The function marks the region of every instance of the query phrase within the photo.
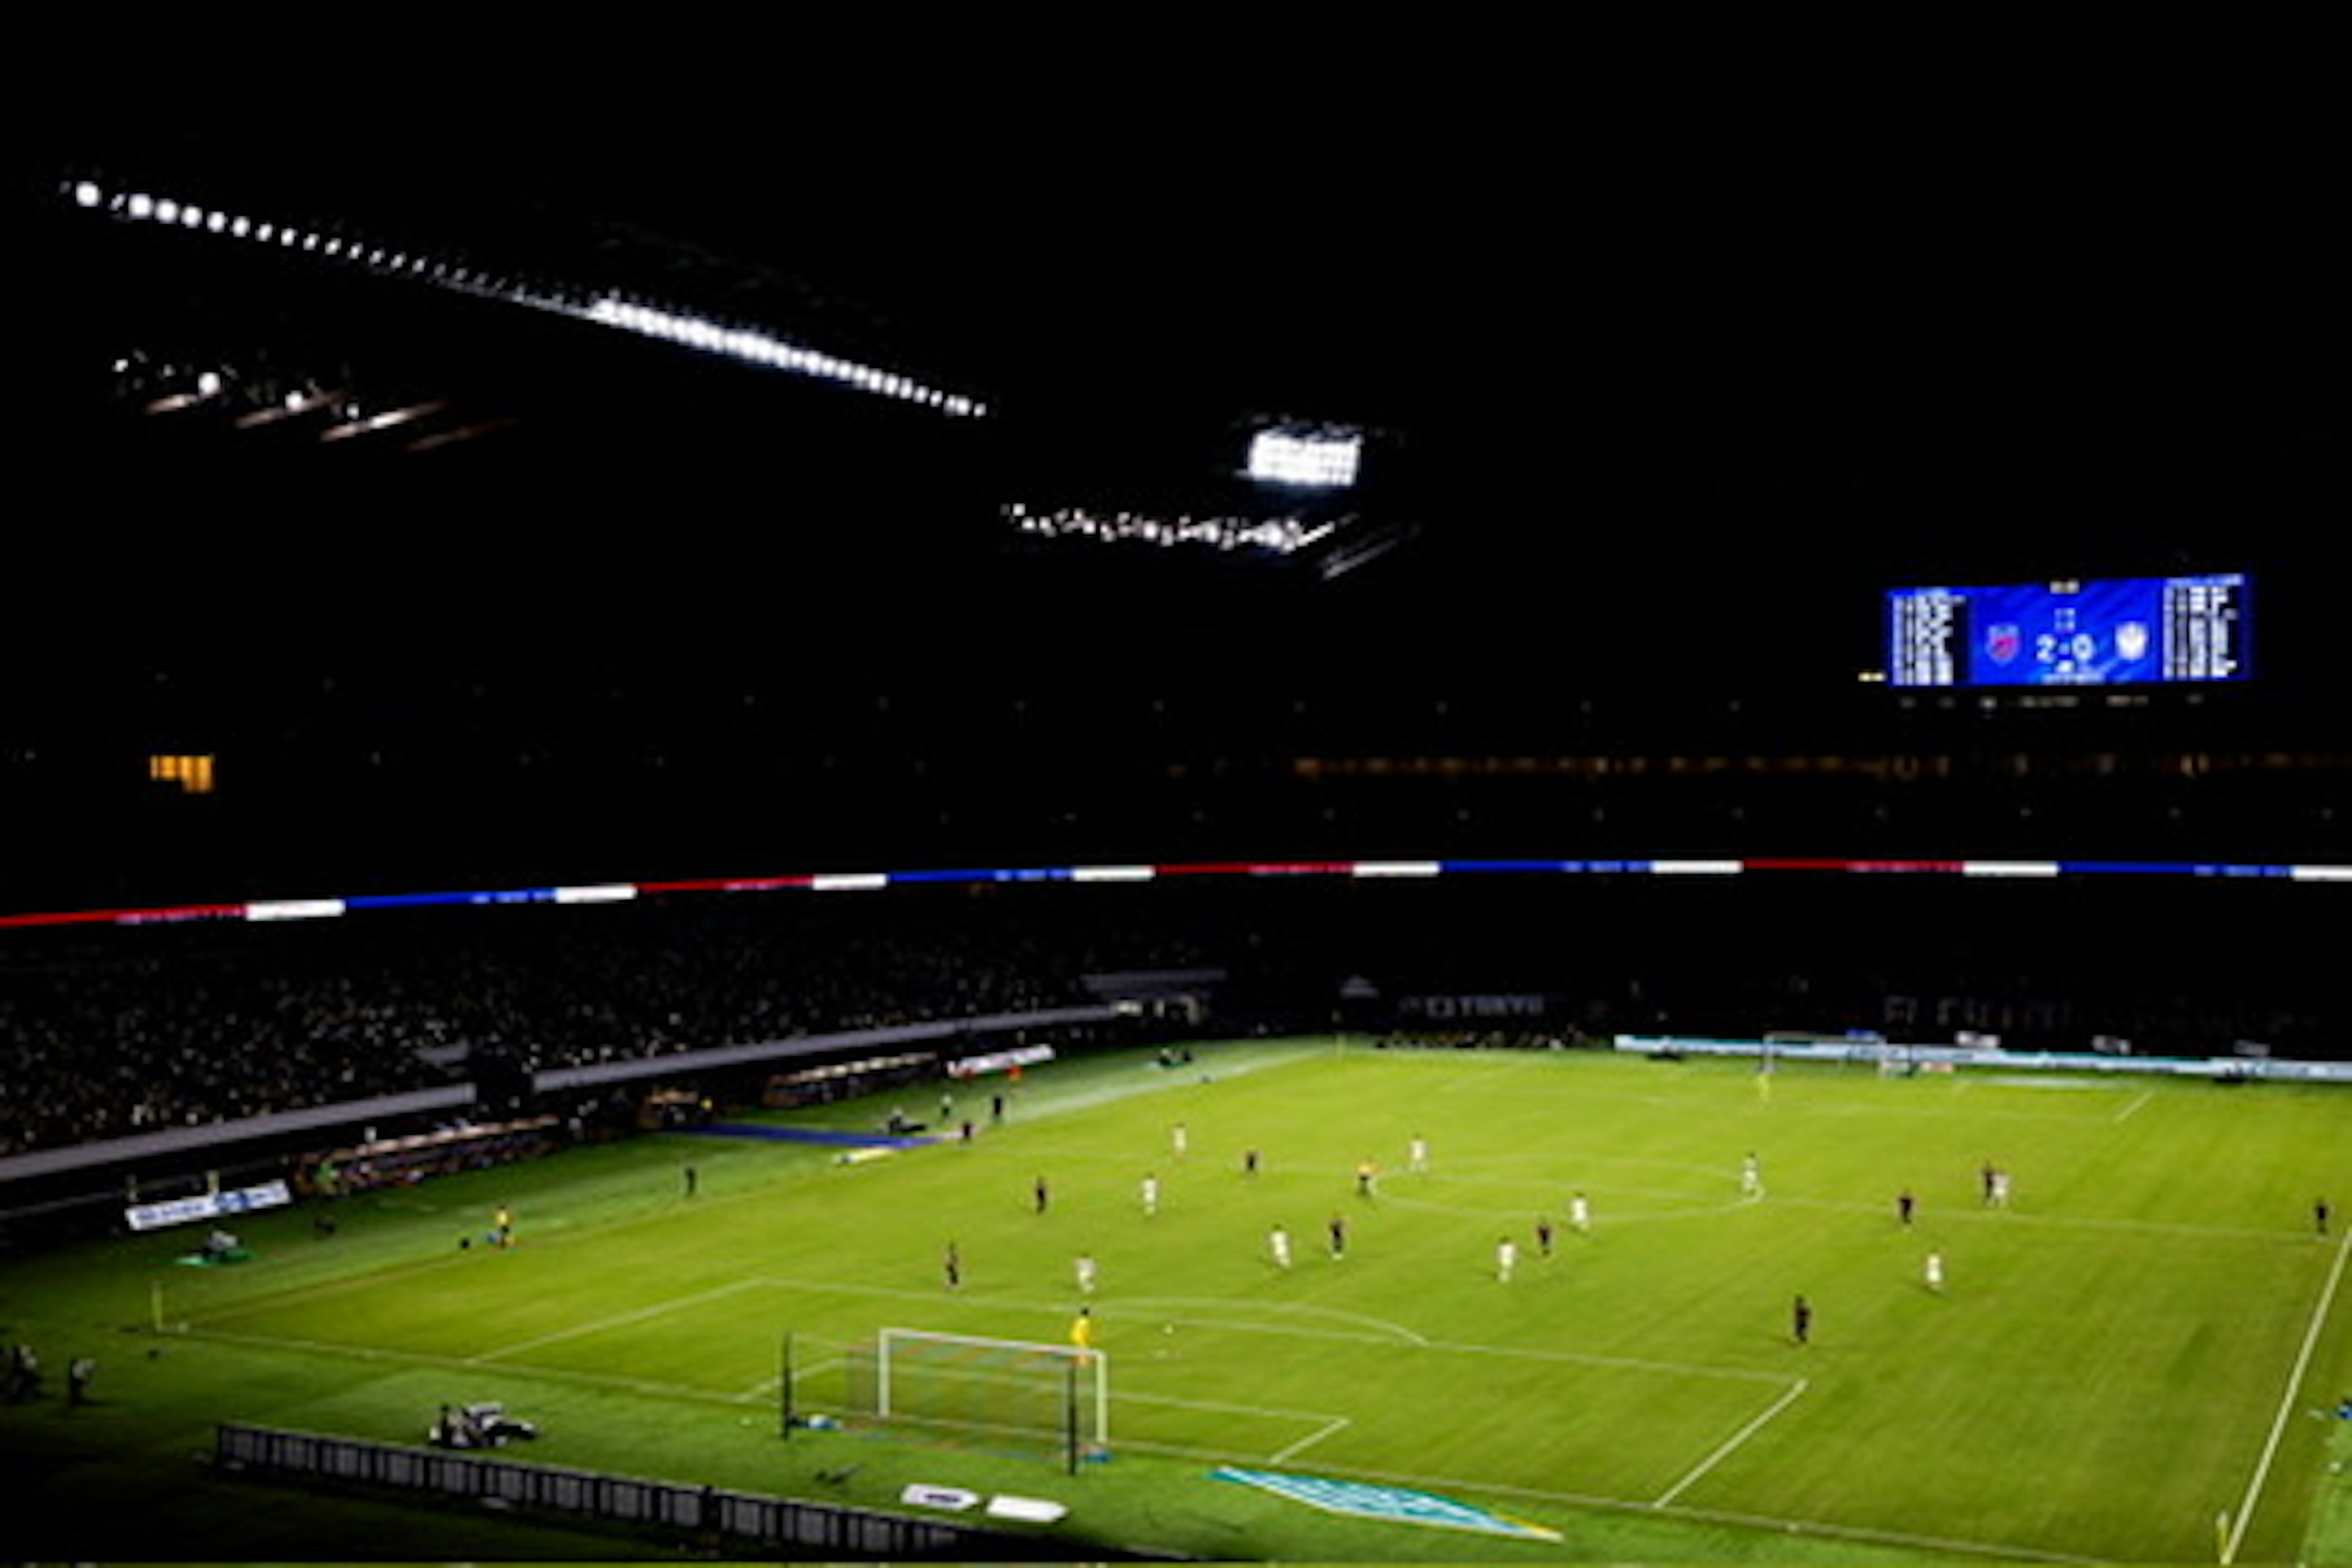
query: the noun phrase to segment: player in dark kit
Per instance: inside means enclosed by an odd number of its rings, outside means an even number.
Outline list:
[[[1812,1314],[1811,1305],[1805,1297],[1799,1295],[1793,1300],[1791,1317],[1791,1336],[1794,1343],[1801,1346],[1809,1345]]]

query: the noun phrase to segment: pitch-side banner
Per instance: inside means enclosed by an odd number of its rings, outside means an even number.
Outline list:
[[[285,1180],[274,1180],[261,1184],[157,1203],[133,1205],[125,1210],[125,1221],[133,1231],[144,1231],[232,1215],[289,1204],[292,1198]]]

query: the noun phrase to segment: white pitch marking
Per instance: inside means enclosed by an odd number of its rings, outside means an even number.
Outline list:
[[[1685,1490],[1735,1452],[1807,1390],[1808,1380],[1800,1378],[1769,1405],[1727,1439],[1652,1503],[1653,1508],[1665,1508]]]
[[[2224,1565],[2233,1563],[2264,1486],[2319,1336],[2330,1310],[2352,1247],[2352,1233],[2337,1244],[2335,1259],[2310,1320],[2297,1356],[2285,1384],[2278,1409],[2255,1469],[2219,1559]]]
[[[637,1310],[569,1327],[484,1352],[471,1359],[479,1363],[489,1363],[562,1342],[644,1321],[693,1305],[758,1287],[758,1280],[740,1280],[730,1284],[659,1302]]]
[[[1350,1425],[1351,1421],[1345,1416],[1332,1418],[1325,1426],[1303,1437],[1271,1455],[1266,1463],[1278,1466],[1286,1464],[1302,1451]]]
[[[2143,1090],[2127,1105],[2112,1118],[2115,1122],[2119,1123],[2128,1119],[2154,1097],[2154,1090]]]

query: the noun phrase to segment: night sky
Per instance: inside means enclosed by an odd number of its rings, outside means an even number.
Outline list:
[[[201,583],[232,616],[411,639],[457,622],[485,640],[558,603],[634,618],[675,648],[747,625],[865,626],[875,613],[978,626],[1069,613],[1073,636],[1183,630],[1196,644],[1293,627],[1307,649],[1425,632],[1431,647],[1492,650],[1480,679],[1538,658],[1546,682],[1826,683],[1871,660],[1880,589],[1899,584],[2244,569],[2265,574],[2265,633],[2304,662],[2326,657],[2306,563],[2346,499],[2344,249],[2305,174],[2314,128],[2096,99],[2067,76],[1925,91],[1900,59],[1880,81],[1685,74],[1672,58],[1584,56],[1561,71],[1506,46],[1391,58],[1173,70],[1157,47],[1072,67],[1014,48],[1000,71],[941,47],[915,67],[866,42],[704,77],[455,72],[446,80],[353,70],[278,109],[207,85],[52,84],[25,106],[26,201],[56,166],[152,170],[271,202],[563,253],[583,235],[622,232],[766,280],[753,298],[827,318],[982,389],[994,411],[984,434],[946,452],[807,389],[442,310],[378,331],[432,345],[451,380],[563,439],[523,441],[493,486],[410,480],[394,501],[361,487],[323,501],[190,479],[184,503],[208,519],[200,537],[158,526],[146,490],[100,542],[82,525],[41,528],[65,580],[99,573],[168,617]],[[1246,416],[1265,411],[1360,422],[1379,432],[1412,542],[1341,583],[1269,590],[1122,569],[1104,583],[1119,612],[1074,611],[1067,581],[1003,570],[990,510],[1013,494],[1139,486],[1160,498],[1229,478]],[[75,450],[95,417],[79,373],[121,337],[114,319],[168,320],[175,263],[126,251],[101,282],[80,248],[45,278],[75,304],[45,316],[57,388],[16,426],[34,466]],[[276,326],[362,331],[356,297],[283,301]],[[44,595],[38,615],[88,629],[84,600]],[[160,572],[121,558],[121,531],[144,537]]]

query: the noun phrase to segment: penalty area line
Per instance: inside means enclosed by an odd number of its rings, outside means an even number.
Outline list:
[[[1649,1505],[1655,1510],[1672,1505],[1684,1492],[1722,1463],[1809,1389],[1809,1381],[1801,1377],[1779,1397],[1713,1450]]]
[[[1351,1419],[1344,1416],[1334,1416],[1321,1428],[1300,1438],[1269,1456],[1265,1463],[1279,1466],[1286,1463],[1306,1449],[1351,1425]]]
[[[491,1363],[559,1342],[624,1328],[757,1287],[757,1280],[740,1280],[717,1288],[658,1301],[635,1310],[546,1332],[485,1351],[469,1359],[478,1363]]]

